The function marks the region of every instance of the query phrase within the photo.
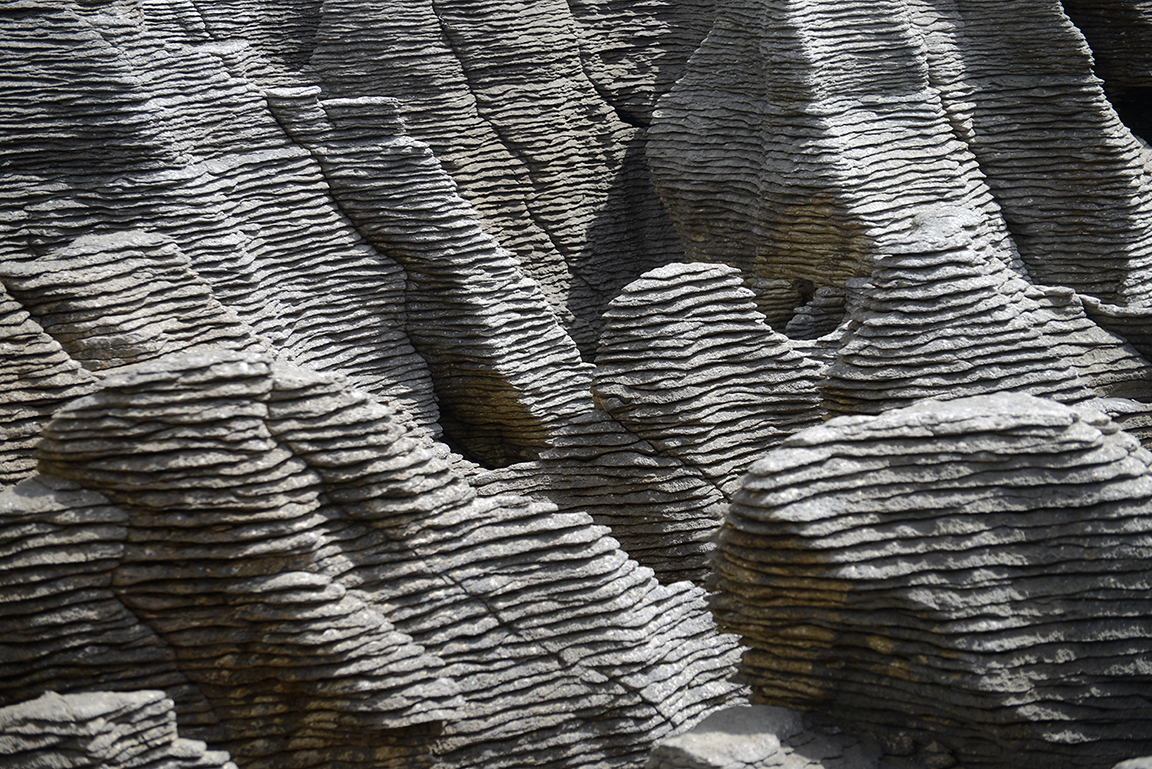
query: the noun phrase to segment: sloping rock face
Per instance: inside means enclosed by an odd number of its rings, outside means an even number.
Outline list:
[[[717,557],[728,625],[754,640],[770,626],[778,674],[750,655],[759,695],[878,735],[897,767],[1034,763],[1145,753],[1144,639],[1136,621],[1147,592],[1142,457],[1132,439],[1152,445],[1149,149],[1122,126],[1146,82],[1146,2],[1073,3],[1097,57],[1054,0],[1005,4],[971,0],[674,0],[541,2],[296,0],[7,0],[0,7],[0,706],[84,722],[69,696],[130,697],[103,714],[131,744],[137,720],[165,757],[173,736],[152,690],[172,699],[181,734],[226,750],[240,767],[639,767],[654,743],[741,699],[733,638],[715,632],[702,588]],[[1016,400],[959,442],[879,427],[838,457],[813,456],[800,487],[823,526],[847,509],[931,519],[876,529],[887,537],[819,550],[838,535],[758,518],[756,459],[792,455],[816,434],[935,419],[1003,390],[1049,398]],[[812,742],[790,715],[741,725],[759,763],[871,759],[847,733]],[[938,513],[960,467],[996,465],[959,509]],[[872,700],[848,686],[843,708],[816,694],[858,670]],[[779,627],[764,619],[797,596],[817,596]],[[784,553],[790,558],[761,582],[754,567]],[[182,743],[179,761],[217,761]],[[88,760],[24,750],[29,761]],[[857,416],[810,433],[829,413]],[[857,592],[849,578],[883,573]],[[985,554],[1007,565],[966,567]],[[731,519],[721,554],[715,532]]]
[[[1147,149],[1120,123],[1091,72],[1089,48],[1056,3],[1043,0],[1015,6],[1016,23],[1004,24],[998,3],[917,0],[866,4],[758,0],[727,5],[677,85],[657,104],[648,151],[657,184],[692,258],[737,265],[749,281],[792,284],[792,307],[761,301],[772,323],[783,323],[802,301],[808,282],[818,287],[869,273],[873,259],[906,233],[920,208],[944,202],[974,209],[981,217],[975,245],[1046,285],[1064,285],[1118,305],[1148,306],[1148,273],[1152,242]]]
[[[252,352],[176,357],[121,370],[103,380],[100,391],[65,408],[48,426],[38,475],[2,496],[7,581],[31,586],[7,595],[3,658],[15,662],[2,690],[4,701],[23,700],[45,690],[181,687],[176,710],[244,766],[309,766],[322,759],[348,766],[526,766],[542,760],[553,766],[628,766],[643,759],[651,740],[698,719],[738,694],[727,678],[736,654],[735,641],[717,636],[699,590],[683,582],[666,588],[624,554],[586,515],[558,514],[554,507],[513,496],[481,496],[449,466],[435,443],[405,429],[389,409],[316,373],[280,365]]]
[[[754,458],[778,444],[784,437],[819,420],[822,413],[816,385],[822,374],[820,366],[793,350],[788,339],[769,328],[753,303],[754,294],[742,286],[735,268],[699,264],[671,266],[647,273],[641,280],[630,284],[608,309],[592,389],[602,407],[639,436],[649,439],[656,447],[698,468],[729,497],[737,489],[739,478]]]
[[[1152,456],[1098,412],[1011,393],[942,402],[926,402],[873,417],[843,417],[796,435],[751,468],[721,536],[714,609],[721,626],[741,634],[749,649],[743,658],[757,696],[770,703],[813,710],[865,732],[907,735],[926,744],[937,738],[957,751],[964,767],[1003,766],[1008,755],[1017,766],[1108,767],[1128,756],[1149,752],[1152,709],[1140,693],[1149,687],[1148,551],[1152,543]]]

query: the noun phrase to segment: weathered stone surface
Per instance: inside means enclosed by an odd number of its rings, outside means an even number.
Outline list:
[[[311,63],[328,92],[339,97],[383,96],[399,100],[409,132],[430,146],[459,187],[461,196],[478,210],[480,224],[520,261],[526,274],[536,281],[574,341],[589,354],[594,349],[601,310],[622,285],[681,253],[679,244],[646,175],[641,130],[622,122],[582,69],[581,28],[564,2],[477,3],[472,0],[435,3],[417,0],[383,6],[361,0],[325,0]]]
[[[140,691],[128,693],[46,694],[38,699],[0,709],[0,752],[8,768],[21,769],[50,766],[58,769],[237,769],[225,751],[207,749],[204,743],[180,738],[171,702],[161,691]]]
[[[714,607],[720,626],[741,634],[749,647],[744,662],[757,696],[768,703],[811,710],[859,730],[882,734],[905,733],[924,744],[935,740],[956,751],[963,766],[1107,766],[1148,748],[1152,711],[1139,693],[1149,682],[1148,549],[1152,544],[1152,456],[1100,413],[1013,393],[941,402],[926,402],[875,417],[844,417],[796,435],[751,468],[721,536]]]
[[[2,261],[26,262],[87,235],[143,229],[172,239],[219,301],[290,359],[323,370],[338,370],[365,389],[399,401],[418,422],[436,430],[437,414],[427,368],[404,335],[404,270],[368,246],[331,199],[320,166],[285,134],[243,72],[244,43],[220,44],[205,35],[168,39],[148,23],[159,3],[99,5],[35,2],[4,18],[3,157],[8,181],[0,197],[4,224],[0,250]],[[173,12],[185,18],[191,11],[177,7]]]
[[[436,759],[446,766],[522,766],[544,758],[551,766],[623,766],[639,762],[655,740],[739,697],[728,678],[736,651],[734,639],[718,636],[705,609],[703,591],[684,583],[663,587],[584,514],[557,513],[554,506],[515,496],[482,496],[445,461],[445,449],[404,426],[391,409],[316,372],[273,363],[269,356],[235,351],[167,358],[118,370],[104,378],[99,391],[62,409],[46,428],[38,477],[10,491],[3,504],[13,527],[31,516],[40,486],[58,487],[47,504],[57,517],[75,516],[72,496],[114,520],[103,560],[91,566],[98,584],[115,595],[91,611],[97,625],[118,616],[142,620],[156,636],[150,646],[209,704],[220,744],[245,766],[308,766],[320,755],[353,767]],[[36,650],[17,670],[34,679],[57,674],[54,661]],[[15,637],[27,637],[38,621],[35,611],[11,618]],[[119,688],[115,670],[95,670],[100,688]],[[72,557],[90,563],[89,539],[77,541]],[[24,566],[34,576],[40,562],[33,552]],[[111,660],[126,653],[109,638]],[[62,533],[44,547],[65,545]]]
[[[872,259],[903,238],[921,207],[948,202],[982,212],[976,249],[1014,263],[1014,248],[970,150],[954,136],[945,111],[931,84],[932,72],[902,2],[862,4],[752,0],[726,5],[680,81],[658,104],[647,149],[657,185],[692,259],[732,264],[757,282],[802,281],[817,288],[869,273]],[[770,323],[781,328],[811,289],[795,285],[790,304],[761,303]]]
[[[69,400],[87,394],[95,389],[96,377],[82,367],[67,354],[56,340],[46,334],[20,303],[10,297],[0,284],[0,485],[12,484],[31,474],[35,467],[34,447],[43,425],[54,411]]]
[[[879,256],[845,337],[841,339],[821,390],[832,413],[874,413],[911,404],[921,398],[958,398],[988,392],[1019,391],[1075,404],[1092,396],[1074,371],[1036,321],[1041,310],[1024,296],[1015,302],[1011,292],[1019,282],[1004,266],[980,255],[971,245],[979,220],[971,211],[942,209],[917,219],[917,227],[904,245]],[[1147,366],[1137,366],[1138,375],[1147,373]]]
[[[653,271],[628,286],[607,310],[592,390],[602,408],[633,432],[651,442],[659,450],[697,468],[729,498],[737,489],[740,476],[756,457],[768,451],[793,432],[816,423],[823,416],[817,386],[822,368],[794,351],[788,339],[767,327],[753,300],[753,293],[742,286],[737,270],[722,266],[676,264]]]
[[[645,769],[818,769],[876,769],[882,766],[880,747],[843,734],[824,734],[805,725],[798,713],[781,708],[754,706],[727,709],[710,716],[691,730],[661,743],[653,752]]]
[[[1005,4],[971,0],[509,3],[328,0],[9,0],[0,10],[0,484],[17,484],[0,498],[0,705],[56,693],[164,690],[183,730],[253,766],[640,766],[650,745],[739,697],[727,679],[735,652],[702,611],[703,584],[727,501],[755,459],[822,412],[813,395],[817,375],[833,412],[891,412],[926,395],[945,399],[1009,388],[1082,405],[1077,430],[1103,429],[1099,445],[1036,449],[1059,424],[1032,424],[1009,452],[998,427],[965,439],[980,461],[1032,484],[959,498],[939,531],[902,519],[879,546],[860,524],[817,560],[801,555],[768,576],[772,591],[817,598],[780,629],[772,691],[807,692],[864,668],[874,677],[841,697],[846,720],[893,712],[884,762],[936,769],[955,759],[926,740],[979,745],[974,765],[1070,762],[1146,754],[1139,736],[1104,733],[1140,708],[1145,669],[1137,621],[1148,580],[1103,566],[1147,561],[1143,498],[1118,498],[1105,470],[1142,455],[1112,428],[1152,443],[1148,305],[1151,152],[1122,126],[1147,83],[1145,2],[1067,3],[1098,50],[1095,81],[1087,47],[1054,0]],[[791,490],[845,509],[937,510],[967,458],[881,430]],[[891,574],[838,610],[811,570],[858,568],[921,568],[910,597],[883,604],[908,574]],[[929,599],[954,613],[891,639],[875,632]],[[745,597],[741,616],[772,616],[783,600],[766,590]],[[799,545],[773,523],[757,531],[772,558]],[[830,646],[860,655],[876,668],[802,659]],[[33,476],[33,446],[56,410],[83,395],[50,423],[41,475]],[[1013,577],[955,564],[1005,554]],[[974,212],[954,243],[940,206]],[[1055,509],[1088,511],[1078,524],[1032,525]],[[729,583],[767,557],[750,546],[748,558],[726,565]],[[922,694],[936,685],[969,686],[970,702]],[[1055,575],[1038,573],[1086,551],[1107,554]],[[996,423],[1065,413],[1046,401]],[[1048,632],[1055,640],[1005,653],[979,644],[1030,642]],[[969,535],[948,526],[1008,519],[1010,524]],[[647,156],[682,239],[652,192]],[[876,694],[905,691],[912,717]],[[837,467],[868,465],[838,488]],[[997,713],[1002,723],[971,726],[971,714]],[[1064,595],[1066,585],[1093,579],[1087,593]],[[893,467],[914,479],[892,492]],[[1002,745],[972,736],[1001,729]]]

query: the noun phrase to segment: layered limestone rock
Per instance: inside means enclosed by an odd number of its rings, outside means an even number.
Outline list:
[[[1137,403],[1152,400],[1152,364],[1123,337],[1093,323],[1087,313],[1100,304],[1065,288],[1039,288],[1028,284],[998,262],[980,255],[972,246],[979,222],[973,211],[941,207],[916,216],[914,230],[905,243],[880,257],[869,279],[852,285],[853,302],[840,336],[816,340],[836,345],[833,359],[820,386],[829,410],[835,413],[875,413],[926,398],[953,399],[982,393],[1019,391],[1071,404],[1095,397],[1133,401],[1132,409],[1148,411]]]
[[[402,264],[408,279],[406,298],[408,334],[429,365],[450,439],[476,461],[493,467],[537,456],[560,426],[591,407],[588,391],[591,366],[582,362],[573,341],[563,330],[537,285],[525,277],[518,262],[477,224],[475,211],[457,194],[456,187],[427,146],[406,134],[397,101],[371,98],[319,100],[320,88],[270,90],[270,105],[292,136],[317,157],[336,198],[375,248]]]
[[[6,766],[16,769],[50,766],[69,769],[237,769],[225,751],[207,750],[205,743],[180,738],[171,702],[159,690],[127,693],[100,693],[65,695],[50,693],[32,701],[0,709],[0,751],[5,757]]]
[[[56,340],[49,336],[19,303],[0,285],[0,485],[12,484],[31,474],[35,467],[34,447],[42,427],[54,411],[68,401],[89,393],[95,389],[96,377],[84,369],[68,355]]]
[[[520,497],[481,495],[447,463],[444,448],[406,427],[389,407],[314,372],[275,363],[266,355],[236,352],[166,358],[109,373],[97,393],[68,405],[47,427],[38,475],[0,496],[10,550],[19,555],[4,581],[43,585],[7,614],[3,658],[19,660],[2,690],[6,702],[57,689],[80,640],[104,642],[104,658],[84,654],[77,690],[155,688],[164,673],[188,691],[176,704],[181,717],[199,724],[243,766],[309,766],[322,759],[350,766],[413,766],[436,759],[444,766],[624,766],[637,764],[656,740],[738,697],[728,678],[736,650],[733,640],[716,635],[700,590],[684,583],[663,587],[587,517]],[[44,611],[37,598],[65,608],[88,598],[86,613]],[[43,569],[57,549],[68,555],[55,573]]]
[[[645,769],[852,769],[890,769],[890,764],[880,762],[882,752],[879,746],[845,734],[827,734],[806,725],[797,713],[780,708],[755,706],[727,709],[711,716],[689,731],[661,743],[653,752]]]
[[[641,130],[623,123],[582,69],[581,30],[565,2],[478,3],[473,0],[434,3],[416,0],[384,6],[360,0],[327,0],[324,5],[311,62],[328,94],[339,97],[390,97],[398,100],[411,135],[429,145],[460,188],[460,195],[478,210],[481,225],[520,261],[526,274],[537,282],[575,342],[589,354],[594,350],[601,310],[619,289],[647,269],[661,265],[681,253],[675,235],[646,177]]]
[[[1149,105],[1148,96],[1152,87],[1152,54],[1146,42],[1152,37],[1152,18],[1147,0],[1107,0],[1092,2],[1085,0],[1063,0],[1062,7],[1087,40],[1092,52],[1095,74],[1103,80],[1103,87],[1110,103],[1133,133],[1147,141],[1152,137],[1152,109]]]
[[[1149,684],[1148,549],[1152,544],[1152,456],[1100,413],[1013,393],[940,402],[927,401],[875,417],[843,417],[796,435],[751,468],[721,536],[714,610],[722,627],[741,634],[748,649],[743,660],[757,697],[768,703],[814,711],[850,729],[940,743],[956,752],[963,766],[1109,767],[1123,758],[1148,752],[1152,710],[1139,692]]]
[[[1065,286],[1112,303],[1127,306],[1148,306],[1152,301],[1152,182],[1147,145],[1135,139],[1120,121],[1092,71],[1092,52],[1056,0],[1033,0],[1013,5],[1012,24],[1004,23],[1003,6],[986,0],[913,0],[908,3],[921,34],[926,36],[930,77],[956,129],[978,161],[1032,278],[1038,283]]]
[[[873,258],[908,234],[914,216],[925,206],[948,202],[978,210],[982,216],[977,248],[1008,263],[1015,263],[1014,248],[971,151],[954,136],[943,104],[930,82],[929,62],[902,2],[860,4],[779,0],[752,0],[726,6],[677,85],[658,103],[647,151],[659,192],[671,212],[690,259],[736,265],[764,294],[781,293],[780,281],[793,282],[791,297],[765,298],[760,303],[771,324],[781,327],[816,288],[868,274]]]
[[[719,558],[724,620],[754,641],[748,664],[761,698],[821,712],[879,736],[912,766],[1015,764],[1089,766],[1146,752],[1147,459],[1115,426],[1152,443],[1148,151],[1115,120],[1082,40],[1054,0],[1005,5],[977,0],[787,0],[509,3],[328,0],[10,0],[0,8],[0,485],[0,602],[0,707],[66,709],[70,697],[113,691],[95,746],[145,730],[159,740],[141,762],[217,761],[155,726],[167,708],[133,691],[164,691],[185,735],[228,750],[241,767],[639,767],[651,746],[734,700],[734,647],[705,613],[703,584],[729,497],[738,498]],[[840,733],[813,742],[784,722],[721,747],[760,763],[872,761]],[[1141,3],[1106,2],[1093,17],[1131,20],[1108,46],[1133,52],[1109,94],[1140,89]],[[1031,399],[925,405],[917,397],[953,398],[1004,389],[1051,396],[1080,410]],[[83,751],[29,748],[19,742],[21,761],[88,761]],[[820,392],[833,412],[882,412],[791,435],[823,415]],[[683,241],[651,192],[645,150]],[[717,758],[676,748],[659,759],[690,764]],[[39,476],[33,448],[46,428]]]
[[[988,392],[1020,391],[1071,403],[1087,400],[1091,394],[1039,327],[1029,305],[1011,300],[1012,277],[1002,265],[991,262],[971,246],[978,219],[970,212],[941,210],[934,216],[918,219],[918,228],[906,244],[880,257],[860,298],[858,308],[821,387],[829,409],[835,413],[878,413],[884,409],[906,406],[921,398],[956,398]]]
[[[790,434],[818,422],[822,414],[817,384],[822,373],[819,365],[797,353],[786,338],[770,329],[755,306],[752,292],[742,287],[737,269],[722,266],[676,264],[647,273],[616,298],[607,310],[592,389],[603,409],[658,449],[699,469],[728,496],[734,493],[747,466]]]
[[[322,370],[338,370],[366,389],[401,403],[421,424],[436,430],[437,413],[428,370],[405,336],[404,273],[400,266],[369,247],[331,199],[319,164],[289,139],[242,72],[243,43],[217,44],[209,38],[169,39],[149,25],[149,9],[118,3],[100,6],[22,1],[5,19],[2,111],[6,115],[0,147],[8,181],[1,194],[0,260],[25,263],[91,234],[140,230],[171,238],[218,300],[288,358]]]
[[[912,218],[926,205],[945,203],[973,208],[981,217],[975,246],[1044,284],[1065,285],[1115,304],[1146,307],[1152,199],[1147,150],[1117,119],[1091,72],[1087,47],[1055,2],[1029,2],[1015,24],[1005,25],[997,3],[918,0],[864,4],[764,0],[726,7],[676,86],[658,104],[647,149],[657,185],[692,258],[732,264],[763,284],[762,310],[780,327],[810,295],[805,280],[819,287],[869,273],[872,259],[908,234]],[[782,296],[779,281],[793,281],[791,304]],[[1041,30],[1050,30],[1054,40],[1037,53]]]

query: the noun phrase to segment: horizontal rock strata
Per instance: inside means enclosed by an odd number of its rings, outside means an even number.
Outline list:
[[[873,413],[908,405],[921,398],[956,398],[988,392],[1019,391],[1072,403],[1088,399],[1092,395],[1037,322],[1041,312],[1035,303],[1012,302],[1013,286],[1019,282],[1005,267],[982,256],[970,245],[979,220],[972,212],[943,210],[919,219],[919,228],[906,244],[880,257],[859,300],[859,308],[840,343],[821,389],[832,413]]]
[[[1092,53],[1057,1],[1035,0],[1015,5],[1012,24],[1004,24],[1003,7],[987,0],[911,0],[908,5],[917,10],[917,24],[930,39],[926,50],[935,88],[979,163],[1030,274],[1038,283],[1067,286],[1114,304],[1147,307],[1152,301],[1149,269],[1152,265],[1152,179],[1147,172],[1148,150],[1121,123],[1092,71]],[[1044,35],[1045,45],[1036,46],[1037,36]]]
[[[594,349],[601,309],[621,286],[680,253],[674,233],[647,179],[640,130],[622,122],[582,70],[580,29],[565,2],[482,4],[469,0],[435,3],[419,0],[383,7],[359,0],[326,0],[311,62],[327,93],[339,97],[390,97],[399,100],[410,134],[429,145],[460,188],[460,195],[478,210],[480,224],[520,261],[526,274],[537,282],[573,340],[589,355]]]
[[[114,517],[106,557],[91,568],[115,598],[93,609],[95,623],[116,615],[142,619],[156,636],[150,646],[207,702],[221,735],[215,741],[244,766],[309,766],[321,757],[351,766],[411,766],[435,756],[446,766],[626,766],[640,761],[653,741],[733,700],[739,692],[727,679],[736,649],[734,640],[716,635],[700,589],[684,583],[663,587],[584,514],[557,513],[554,506],[508,495],[482,496],[446,462],[446,450],[405,427],[389,407],[314,372],[276,364],[266,355],[236,352],[163,359],[110,373],[97,393],[67,406],[47,427],[38,475],[4,497],[6,521],[29,517],[29,483],[52,489],[50,510],[84,501]],[[22,669],[50,675],[56,664],[34,651]],[[16,614],[12,628],[27,637],[36,620]],[[113,671],[98,670],[100,688],[117,688]],[[112,643],[111,659],[125,654]]]
[[[628,286],[607,310],[592,390],[603,408],[629,429],[652,443],[657,449],[698,468],[728,496],[737,489],[740,476],[755,457],[771,449],[791,433],[816,423],[822,414],[817,386],[821,367],[795,352],[786,338],[768,328],[734,267],[677,264],[655,270]]]
[[[0,709],[0,752],[4,753],[6,766],[16,769],[50,766],[69,769],[237,769],[225,751],[207,749],[204,743],[180,738],[171,702],[159,690],[127,693],[99,693],[64,695],[49,693],[35,700]]]
[[[12,182],[0,198],[5,217],[0,258],[22,263],[91,234],[143,230],[171,238],[218,300],[289,359],[324,370],[337,370],[380,396],[398,399],[417,421],[434,430],[437,414],[428,371],[404,334],[404,270],[369,247],[332,200],[319,165],[285,134],[243,72],[244,44],[220,44],[206,36],[169,40],[146,23],[151,13],[118,4],[93,7],[60,3],[28,3],[23,13],[6,21],[3,112],[12,118],[4,123],[3,158]]]
[[[677,85],[658,103],[647,151],[658,189],[686,245],[688,258],[736,265],[749,279],[810,281],[817,288],[869,273],[872,259],[910,232],[913,217],[924,207],[946,202],[978,210],[981,215],[977,249],[1013,265],[1019,261],[973,155],[955,136],[941,100],[931,87],[929,63],[902,2],[864,4],[755,0],[726,6]],[[802,293],[795,293],[790,307],[765,300],[761,308],[773,325],[782,328],[795,308],[805,303]]]
[[[757,696],[765,702],[815,711],[853,729],[881,734],[905,733],[925,745],[936,740],[956,751],[963,766],[1105,767],[1148,750],[1152,710],[1139,693],[1148,684],[1148,549],[1152,542],[1152,456],[1101,414],[1013,393],[941,402],[927,402],[874,417],[844,417],[796,435],[751,468],[721,536],[714,610],[722,627],[741,634],[749,648],[743,659]]]
[[[49,336],[19,303],[0,284],[0,485],[12,484],[31,474],[35,468],[34,448],[43,426],[54,411],[68,401],[92,392],[96,385],[96,377],[69,356],[56,340]]]

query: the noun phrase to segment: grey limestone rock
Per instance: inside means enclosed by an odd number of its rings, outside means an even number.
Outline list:
[[[914,216],[925,206],[949,203],[981,211],[977,249],[1010,264],[1019,261],[971,150],[954,136],[941,100],[932,88],[930,65],[902,2],[863,4],[753,0],[726,5],[678,83],[657,104],[647,151],[657,186],[685,243],[688,258],[736,265],[748,278],[768,283],[803,280],[818,288],[868,274],[873,259],[908,234]],[[805,298],[795,290],[790,305],[778,299],[761,303],[770,324],[782,328]]]
[[[877,416],[842,417],[795,435],[752,467],[721,536],[714,609],[721,627],[741,634],[748,648],[743,662],[760,701],[813,711],[855,730],[882,735],[903,733],[923,746],[937,740],[956,753],[963,766],[1106,767],[1148,748],[1152,711],[1140,693],[1149,683],[1148,554],[1152,541],[1152,456],[1098,411],[1008,393],[941,402],[926,401]]]
[[[972,245],[979,218],[969,210],[939,209],[917,219],[917,227],[904,245],[878,257],[876,264],[822,386],[826,402],[832,413],[872,413],[913,403],[921,398],[956,398],[988,392],[1019,391],[1072,403],[1088,399],[1092,395],[1035,320],[1039,310],[1013,298],[1011,289],[1018,280],[1003,265],[980,254]]]
[[[915,11],[916,24],[932,42],[926,47],[933,83],[948,114],[977,160],[1032,278],[1040,284],[1067,286],[1110,303],[1128,306],[1147,306],[1150,302],[1149,270],[1152,245],[1147,148],[1120,121],[1092,71],[1092,55],[1081,32],[1069,21],[1060,2],[1039,0],[1013,4],[1013,23],[1004,23],[1003,6],[983,0],[916,0],[907,4]],[[1045,44],[1035,45],[1041,34]]]
[[[555,506],[509,495],[482,495],[448,463],[445,449],[397,419],[393,409],[328,377],[250,352],[218,352],[163,359],[118,370],[104,377],[99,391],[62,409],[46,429],[38,476],[8,493],[5,520],[15,523],[32,515],[30,489],[53,488],[48,507],[66,520],[79,500],[113,518],[104,560],[89,567],[109,598],[91,611],[97,625],[118,617],[142,621],[155,636],[149,645],[210,707],[219,744],[244,766],[308,766],[320,756],[350,765],[405,766],[435,758],[444,766],[626,766],[641,761],[653,741],[740,697],[728,679],[737,649],[732,638],[716,635],[700,589],[683,582],[664,587],[584,514],[556,512]],[[16,671],[34,681],[59,673],[55,660],[32,648]],[[17,613],[9,619],[18,638],[35,632],[37,614]],[[118,688],[116,671],[100,668],[99,687]],[[126,652],[109,638],[109,659],[122,659]],[[74,558],[89,563],[93,555],[77,546]]]
[[[601,309],[626,282],[681,253],[678,241],[647,177],[640,129],[622,122],[582,67],[582,30],[566,3],[556,1],[496,3],[415,0],[384,6],[361,0],[325,0],[311,63],[328,93],[338,97],[388,97],[398,99],[411,136],[428,144],[460,188],[460,195],[478,210],[480,224],[519,260],[525,273],[536,281],[574,341],[588,354],[594,349]]]
[[[742,286],[738,271],[724,266],[675,264],[645,274],[617,297],[607,310],[592,389],[601,406],[621,423],[659,449],[699,469],[728,496],[732,496],[747,465],[795,431],[817,423],[822,414],[817,386],[822,367],[793,350],[788,339],[770,329],[755,306],[752,292]]]
[[[368,246],[331,198],[320,165],[286,135],[242,70],[245,43],[220,43],[191,27],[183,38],[168,39],[150,23],[161,3],[78,4],[34,2],[4,19],[4,162],[8,180],[0,201],[4,214],[0,259],[24,264],[88,235],[139,230],[172,239],[217,300],[290,359],[323,370],[338,370],[360,386],[401,403],[422,425],[435,430],[437,414],[428,371],[405,335],[404,274],[400,266]]]
[[[48,335],[19,303],[0,284],[0,485],[14,483],[31,474],[35,467],[34,447],[43,425],[55,410],[68,401],[95,390],[96,377],[69,356],[55,339]]]
[[[882,751],[879,745],[843,734],[827,734],[805,724],[798,713],[777,707],[753,706],[726,709],[710,716],[691,730],[661,743],[653,752],[645,769],[879,769]]]
[[[48,693],[35,700],[0,708],[0,753],[6,766],[15,769],[30,769],[49,766],[58,769],[237,769],[225,751],[207,749],[203,742],[181,738],[178,733],[173,704],[160,690],[117,693],[100,692],[64,695]]]

